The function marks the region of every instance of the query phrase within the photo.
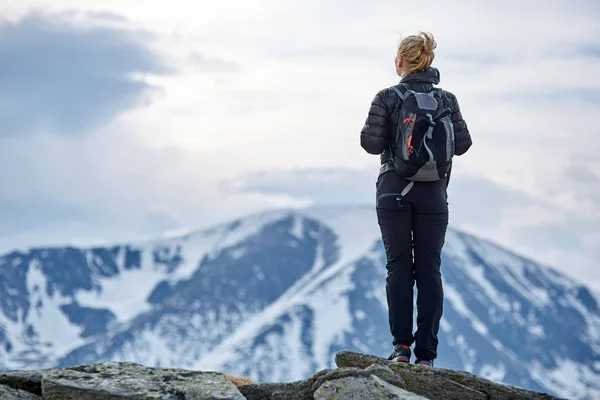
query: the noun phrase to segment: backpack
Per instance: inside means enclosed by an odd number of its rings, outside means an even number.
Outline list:
[[[451,108],[443,109],[442,89],[435,88],[430,92],[423,93],[410,90],[405,84],[391,87],[402,100],[399,116],[398,127],[395,137],[396,153],[392,152],[392,158],[396,172],[401,176],[412,181],[436,181],[445,178],[449,170],[454,153],[454,129],[451,117]]]

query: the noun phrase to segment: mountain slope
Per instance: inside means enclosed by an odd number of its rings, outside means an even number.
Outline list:
[[[210,369],[248,375],[259,381],[287,381],[305,378],[319,369],[333,367],[333,354],[339,350],[351,350],[387,356],[391,348],[385,292],[385,258],[373,209],[337,207],[263,213],[178,238],[143,244],[91,249],[43,249],[0,256],[0,365],[4,368],[34,368],[112,360],[136,361],[147,365]],[[568,398],[600,398],[600,312],[597,302],[587,288],[554,271],[473,236],[450,229],[444,249],[442,267],[445,296],[444,314],[440,333],[439,366],[469,371],[491,379]]]

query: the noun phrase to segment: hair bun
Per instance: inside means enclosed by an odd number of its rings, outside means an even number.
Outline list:
[[[420,32],[419,36],[423,39],[422,44],[422,51],[427,54],[433,53],[434,49],[437,47],[437,43],[436,43],[432,34],[430,33]]]
[[[412,35],[403,39],[399,45],[397,55],[401,57],[404,61],[404,70],[409,73],[427,70],[431,65],[435,57],[434,49],[435,49],[437,45],[432,34],[430,33],[421,32],[417,35]]]

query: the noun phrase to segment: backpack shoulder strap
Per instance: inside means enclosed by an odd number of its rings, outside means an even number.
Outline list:
[[[391,86],[391,88],[400,98],[403,104],[405,97],[405,96],[408,91],[408,87],[404,84],[400,83],[402,84]],[[392,147],[392,143],[390,140],[389,152],[390,150],[390,155],[393,160],[394,156],[394,152]],[[397,127],[396,138],[396,139],[401,136],[398,135],[400,134],[401,124],[399,123]]]
[[[401,99],[402,100],[404,100],[406,93],[408,90],[408,89],[405,84],[401,84],[398,86],[393,86],[391,87]]]
[[[434,119],[439,119],[451,114],[452,112],[453,111],[449,108],[445,108],[447,109],[441,109]],[[436,95],[442,100],[444,99],[444,90],[441,88],[434,88],[433,87],[432,92]]]

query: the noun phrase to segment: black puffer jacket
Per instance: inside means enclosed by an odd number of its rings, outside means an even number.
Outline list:
[[[394,167],[390,163],[390,144],[395,152],[394,136],[396,131],[399,111],[402,101],[392,88],[385,88],[377,93],[372,102],[367,119],[361,131],[361,145],[369,154],[381,154],[382,173]],[[472,146],[472,140],[467,125],[462,116],[456,96],[450,92],[444,90],[442,97],[444,104],[444,108],[450,108],[452,112],[451,117],[453,122],[455,134],[455,155],[461,156]],[[440,74],[436,68],[431,67],[425,72],[412,73],[401,80],[409,89],[420,92],[430,92],[440,81]]]

